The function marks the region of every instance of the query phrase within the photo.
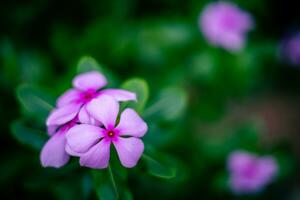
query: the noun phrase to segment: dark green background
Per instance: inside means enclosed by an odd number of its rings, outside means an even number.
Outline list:
[[[205,5],[211,1],[152,0],[74,1],[11,1],[0,2],[0,126],[0,150],[1,154],[0,177],[0,199],[97,199],[93,188],[89,169],[79,167],[76,159],[61,169],[43,169],[39,162],[39,151],[47,138],[44,121],[49,111],[34,105],[28,109],[24,105],[22,94],[34,93],[53,105],[56,97],[71,86],[71,80],[77,73],[77,63],[82,56],[89,55],[99,62],[112,87],[120,87],[125,80],[135,77],[145,80],[149,87],[149,99],[141,113],[149,125],[149,131],[144,139],[146,146],[150,146],[163,155],[157,156],[169,167],[176,168],[177,174],[175,178],[160,178],[147,173],[145,163],[141,162],[138,167],[127,171],[126,180],[122,180],[125,189],[121,199],[132,195],[136,199],[299,199],[299,117],[300,67],[290,65],[285,60],[280,59],[278,47],[283,38],[299,29],[300,21],[299,10],[296,1],[246,0],[231,1],[253,15],[255,22],[255,29],[250,32],[246,48],[240,52],[233,54],[209,45],[198,28],[198,17]],[[253,196],[241,197],[232,195],[226,184],[227,177],[226,160],[229,153],[237,149],[245,149],[261,155],[272,155],[278,160],[280,167],[278,178],[262,192]],[[116,164],[115,171],[122,171]]]

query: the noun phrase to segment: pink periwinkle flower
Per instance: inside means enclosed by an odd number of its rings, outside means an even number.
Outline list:
[[[144,145],[140,137],[144,136],[148,129],[147,125],[139,116],[135,111],[129,108],[126,109],[121,113],[119,122],[117,125],[116,122],[119,111],[119,104],[112,96],[103,95],[93,100],[87,106],[87,110],[89,114],[103,125],[102,127],[94,125],[83,124],[77,125],[72,128],[67,132],[66,137],[67,140],[66,151],[71,155],[80,157],[80,165],[83,166],[100,169],[108,167],[110,155],[110,149],[111,143],[114,145],[121,163],[125,167],[130,168],[136,165],[144,150]]]
[[[272,181],[278,172],[278,165],[276,161],[273,157],[269,156],[259,157],[245,151],[235,151],[229,156],[228,161],[228,168],[230,173],[229,178],[229,185],[232,191],[237,194],[247,194],[256,193],[260,191],[268,184]]]
[[[240,9],[235,5],[231,3],[227,2],[218,2],[216,3],[212,3],[206,6],[199,19],[199,25],[204,35],[207,39],[212,45],[221,47],[226,49],[230,51],[239,51],[244,47],[246,38],[246,33],[253,28],[253,21],[251,16],[246,12]]]
[[[43,167],[53,167],[57,168],[61,167],[66,164],[69,160],[69,155],[65,150],[66,139],[65,138],[65,133],[71,128],[75,125],[76,125],[78,121],[78,117],[76,115],[76,117],[60,127],[49,127],[48,132],[48,133],[51,137],[47,142],[42,149],[40,156],[41,163]]]
[[[120,89],[107,89],[99,90],[107,84],[106,78],[100,73],[96,71],[93,71],[80,74],[73,79],[73,87],[75,88],[70,89],[58,98],[57,103],[57,108],[52,112],[50,114],[46,121],[47,127],[60,126],[66,123],[78,115],[79,121],[83,123],[95,123],[93,119],[89,116],[87,112],[86,107],[90,102],[93,99],[105,94],[106,95],[110,95],[118,101],[123,101],[136,100],[136,96],[135,93]]]
[[[287,59],[291,64],[296,65],[300,65],[300,33],[299,33],[288,37],[282,42],[280,50],[283,57]]]

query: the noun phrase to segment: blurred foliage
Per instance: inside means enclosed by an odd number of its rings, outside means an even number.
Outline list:
[[[198,17],[204,6],[211,1],[207,0],[202,1],[192,0],[186,2],[174,0],[135,1],[131,0],[95,1],[91,0],[74,2],[62,1],[34,1],[29,2],[17,1],[2,2],[0,8],[1,23],[0,48],[1,139],[0,144],[2,159],[0,170],[1,199],[117,199],[207,199],[299,199],[299,150],[291,145],[292,141],[299,141],[299,136],[290,129],[277,133],[270,131],[267,121],[276,118],[283,123],[281,116],[300,112],[295,109],[283,114],[276,106],[271,109],[275,114],[267,118],[259,112],[262,97],[268,98],[271,103],[272,94],[288,97],[291,101],[298,98],[300,93],[300,70],[278,60],[278,44],[286,32],[299,27],[300,19],[295,1],[244,1],[240,0],[232,1],[253,15],[255,22],[255,28],[249,35],[246,49],[237,53],[230,53],[224,50],[210,46],[201,33],[198,27]],[[143,139],[146,148],[143,156],[135,168],[128,170],[120,166],[117,156],[113,155],[110,167],[105,170],[91,170],[79,167],[78,160],[73,157],[69,164],[60,169],[42,168],[39,162],[39,151],[48,138],[44,120],[55,104],[55,100],[62,92],[71,87],[71,80],[76,74],[97,69],[106,76],[109,82],[108,87],[121,88],[136,92],[138,102],[122,103],[122,108],[129,106],[137,110],[148,123],[149,130]],[[259,194],[246,197],[234,196],[227,187],[228,178],[226,162],[229,153],[238,149],[243,149],[262,155],[273,155],[280,164],[280,172],[276,181]],[[292,135],[290,140],[283,139],[285,135]],[[232,108],[243,107],[237,112]],[[280,137],[275,142],[272,137]]]

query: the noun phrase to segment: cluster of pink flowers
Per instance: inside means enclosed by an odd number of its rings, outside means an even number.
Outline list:
[[[244,151],[236,151],[231,153],[228,159],[228,167],[230,175],[229,178],[229,185],[232,191],[237,194],[245,194],[256,193],[260,191],[268,184],[273,180],[276,175],[278,171],[278,165],[275,159],[271,156],[259,157],[248,152]]]
[[[233,4],[228,2],[219,2],[215,3],[212,3],[206,6],[201,14],[199,18],[199,25],[201,30],[206,38],[212,45],[216,46],[221,47],[230,51],[239,51],[244,47],[246,38],[246,33],[253,28],[254,24],[251,16],[250,15]]]
[[[60,167],[66,164],[69,160],[70,156],[75,156],[80,157],[80,165],[92,168],[102,169],[108,166],[110,154],[110,145],[112,142],[116,149],[120,160],[123,166],[130,168],[136,165],[144,150],[144,145],[140,138],[147,132],[148,126],[133,109],[127,108],[120,115],[120,120],[118,124],[116,122],[119,112],[119,102],[124,101],[136,101],[136,97],[135,93],[120,89],[102,89],[107,83],[106,78],[99,72],[94,71],[81,74],[73,79],[73,88],[67,91],[58,98],[56,107],[49,115],[46,122],[50,138],[43,148],[40,157],[42,166],[47,167]]]

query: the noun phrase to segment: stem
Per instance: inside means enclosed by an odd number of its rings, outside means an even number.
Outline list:
[[[111,165],[109,165],[108,168],[108,170],[110,177],[112,183],[116,194],[117,196],[116,195],[117,199],[119,199],[119,195],[116,183],[114,177],[111,167]]]

